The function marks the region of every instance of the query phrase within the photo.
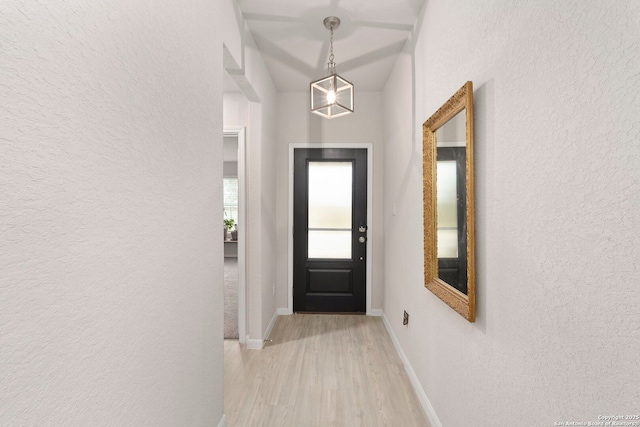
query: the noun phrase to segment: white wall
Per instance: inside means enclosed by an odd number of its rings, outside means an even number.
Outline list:
[[[381,310],[383,295],[383,259],[384,250],[382,232],[383,147],[382,94],[378,92],[355,92],[355,112],[350,115],[328,120],[309,113],[309,94],[305,92],[284,92],[278,94],[277,135],[277,274],[277,307],[286,308],[288,304],[287,266],[288,224],[288,192],[289,144],[294,143],[373,143],[374,168],[373,177],[373,193],[368,200],[373,203],[373,227],[369,237],[372,241],[374,254],[368,261],[373,263],[372,280],[372,308]]]
[[[50,7],[34,2],[11,0],[0,8],[0,200],[0,277],[0,425],[219,425],[223,411],[222,293],[222,243],[215,214],[221,206],[222,148],[222,42],[215,23],[219,12],[218,2],[190,1],[186,3],[113,1],[97,3],[70,1]]]
[[[247,193],[246,197],[247,221],[246,227],[247,237],[247,301],[249,346],[256,347],[269,334],[269,327],[276,313],[275,295],[273,291],[275,280],[275,236],[276,220],[275,216],[276,190],[275,160],[276,130],[275,124],[276,98],[275,88],[261,55],[246,24],[237,8],[237,4],[231,0],[224,0],[224,12],[225,68],[237,83],[243,94],[224,94],[225,126],[247,126],[246,177]]]
[[[224,127],[247,127],[249,124],[249,103],[246,97],[240,92],[232,92],[226,93],[223,94],[223,121]]]
[[[558,1],[544,0],[540,2],[429,0],[418,22],[418,35],[397,64],[385,89],[385,292],[384,311],[443,426],[539,426],[561,421],[598,421],[598,415],[636,414],[640,403],[640,315],[638,294],[640,247],[638,222],[640,165],[639,28],[639,2]],[[476,196],[478,321],[471,325],[423,287],[422,251],[421,124],[467,80],[473,80],[475,90]],[[401,326],[402,310],[410,312],[410,325]]]

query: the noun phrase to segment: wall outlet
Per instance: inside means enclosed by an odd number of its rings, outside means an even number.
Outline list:
[[[403,321],[403,325],[408,325],[409,321],[409,315],[405,310],[404,312]]]

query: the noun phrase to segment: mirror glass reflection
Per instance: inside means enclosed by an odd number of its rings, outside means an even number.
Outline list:
[[[455,161],[444,161],[442,160],[437,162],[437,248],[438,258],[458,258],[458,235],[457,184],[456,165]]]
[[[437,206],[436,213],[437,227],[436,231],[438,266],[438,277],[442,280],[465,294],[467,293],[467,268],[466,205],[466,109],[462,110],[436,130],[436,145],[437,149],[436,160],[436,196]]]

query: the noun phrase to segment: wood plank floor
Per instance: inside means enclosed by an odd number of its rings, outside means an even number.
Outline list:
[[[429,426],[401,362],[381,318],[356,315],[321,315],[295,314],[278,318],[264,350],[248,350],[234,340],[225,340],[225,365],[224,406],[228,427],[367,426]]]

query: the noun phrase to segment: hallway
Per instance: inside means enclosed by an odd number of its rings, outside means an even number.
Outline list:
[[[224,407],[228,426],[276,426],[280,427],[319,426],[429,426],[418,400],[381,318],[355,315],[295,315],[278,317],[270,338],[262,351],[246,350],[234,340],[225,340],[224,353],[225,364]]]

